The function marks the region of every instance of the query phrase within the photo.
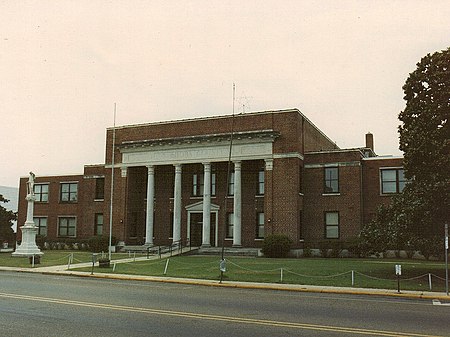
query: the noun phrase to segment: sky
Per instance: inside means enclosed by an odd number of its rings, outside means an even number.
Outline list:
[[[19,178],[31,171],[38,175],[82,174],[84,165],[104,163],[106,128],[114,125],[114,104],[117,105],[116,126],[230,114],[233,108],[233,82],[236,86],[235,112],[239,113],[297,108],[342,148],[364,146],[364,136],[368,131],[374,134],[375,151],[380,155],[402,155],[398,148],[398,114],[404,107],[402,85],[424,55],[450,47],[450,1],[427,1],[360,1],[242,0],[174,1],[100,0],[16,1],[0,0],[0,185],[18,187]]]

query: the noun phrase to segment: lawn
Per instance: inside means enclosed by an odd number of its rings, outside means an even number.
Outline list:
[[[40,259],[40,264],[34,267],[42,267],[58,265],[68,265],[70,256],[72,255],[72,263],[88,262],[92,261],[92,253],[87,251],[83,251],[51,250],[43,250],[44,255]],[[31,268],[32,266],[28,258],[26,257],[12,257],[10,253],[0,253],[0,266],[15,267]],[[118,253],[112,253],[112,259],[118,259],[128,257],[128,254]]]
[[[402,290],[413,290],[430,291],[429,276],[431,273],[432,291],[445,291],[445,267],[444,263],[433,261],[377,259],[329,259],[315,258],[292,259],[245,258],[239,257],[229,257],[226,264],[225,281],[237,281],[283,283],[331,286],[397,289],[397,279],[395,273],[395,264],[402,264],[402,272],[400,284]],[[219,265],[220,258],[216,256],[177,256],[169,259],[138,261],[130,263],[118,263],[110,268],[95,268],[95,272],[106,272],[110,273],[206,279],[218,280],[220,276]],[[352,270],[354,281],[352,285]]]
[[[400,284],[402,290],[413,290],[430,291],[429,275],[431,275],[432,291],[445,291],[445,263],[435,261],[384,259],[338,259],[326,258],[276,259],[260,258],[226,257],[226,271],[223,277],[224,281],[240,281],[315,285],[372,288],[397,289],[397,279],[395,273],[395,264],[402,264],[402,272]],[[122,274],[159,276],[219,280],[220,275],[219,266],[220,258],[216,256],[177,256],[166,259],[150,260],[112,264],[110,268],[101,268],[95,267],[95,273],[104,272]],[[72,264],[92,261],[92,253],[83,251],[46,250],[41,258],[40,264],[34,267],[41,267],[57,265],[67,265],[72,255]],[[32,268],[28,258],[20,257],[12,257],[10,253],[0,253],[0,266]],[[112,261],[129,257],[126,253],[112,253]],[[91,267],[77,270],[91,271]]]

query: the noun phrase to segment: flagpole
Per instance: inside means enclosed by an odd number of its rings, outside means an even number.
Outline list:
[[[229,183],[231,168],[232,151],[233,143],[234,126],[235,104],[235,83],[233,83],[232,108],[231,126],[230,139],[228,160],[227,167],[227,174],[225,195],[224,202],[224,226],[222,236],[221,262],[220,263],[220,279],[219,283],[222,283],[223,279],[223,274],[226,267],[225,260],[225,238],[226,236],[228,216],[227,211],[227,204]]]
[[[116,103],[114,103],[114,116],[113,129],[112,150],[112,158],[111,171],[112,169],[111,176],[110,201],[110,207],[109,228],[109,252],[108,256],[109,260],[111,260],[112,240],[112,234],[113,212],[113,202],[114,180],[114,176],[115,154],[115,137],[116,115]]]

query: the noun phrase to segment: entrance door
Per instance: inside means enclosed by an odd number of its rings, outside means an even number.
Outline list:
[[[202,213],[191,213],[190,218],[190,238],[191,246],[196,247],[197,247],[201,246],[202,242]]]
[[[198,247],[202,245],[203,219],[203,213],[190,213],[190,234],[191,246]],[[211,212],[210,225],[210,242],[211,246],[215,246],[216,219],[216,214]]]

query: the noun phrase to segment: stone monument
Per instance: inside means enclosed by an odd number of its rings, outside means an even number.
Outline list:
[[[37,228],[34,223],[33,217],[34,209],[34,203],[36,199],[34,192],[34,182],[35,176],[33,172],[30,172],[29,179],[27,183],[27,193],[26,200],[28,201],[27,212],[27,217],[24,226],[21,226],[20,228],[22,232],[22,240],[21,244],[16,247],[16,251],[12,253],[12,256],[22,257],[26,257],[38,255],[39,256],[44,255],[40,250],[36,244],[36,240]]]

